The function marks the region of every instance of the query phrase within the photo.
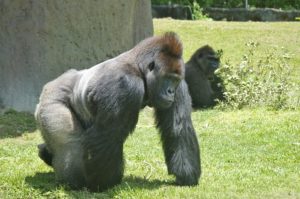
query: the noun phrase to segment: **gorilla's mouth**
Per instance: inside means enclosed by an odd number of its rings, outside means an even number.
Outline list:
[[[175,98],[172,98],[164,96],[159,96],[158,100],[157,98],[158,105],[157,103],[158,107],[159,108],[163,108],[163,109],[171,107],[172,103],[173,105],[174,99]]]

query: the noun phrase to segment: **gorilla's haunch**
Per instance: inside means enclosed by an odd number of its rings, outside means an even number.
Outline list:
[[[139,110],[147,105],[154,107],[157,126],[160,131],[168,173],[176,175],[176,183],[180,185],[196,185],[200,176],[200,158],[198,142],[191,120],[191,101],[186,84],[184,80],[184,64],[182,58],[182,45],[175,33],[167,33],[162,36],[153,37],[145,40],[132,49],[116,57],[85,70],[78,71],[70,70],[44,86],[35,115],[45,143],[39,146],[39,155],[46,163],[54,168],[57,180],[68,184],[75,188],[87,187],[91,190],[96,191],[106,189],[121,182],[124,168],[123,161],[123,144],[129,133],[133,131],[138,120]]]

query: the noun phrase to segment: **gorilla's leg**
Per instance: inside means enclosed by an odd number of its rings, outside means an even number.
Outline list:
[[[66,106],[62,102],[53,101],[49,103],[40,104],[39,109],[37,113],[37,120],[39,124],[41,131],[45,141],[46,146],[43,145],[40,150],[42,153],[43,161],[45,158],[45,153],[53,154],[52,161],[52,165],[54,169],[57,180],[68,184],[74,188],[79,188],[85,185],[82,165],[83,167],[82,158],[83,158],[82,149],[80,138],[82,131],[83,131],[81,126],[73,112]]]
[[[53,166],[54,168],[57,181],[68,184],[70,186],[75,189],[78,189],[83,187],[86,185],[83,172],[82,163],[82,148],[78,145],[77,141],[72,143],[70,142],[59,148],[60,152],[56,152],[54,157],[53,160]]]
[[[182,81],[178,87],[176,91],[175,101],[172,107],[168,109],[161,109],[163,110],[156,109],[155,112],[157,125],[161,133],[161,137],[162,141],[165,158],[169,174],[174,174],[176,177],[176,183],[179,185],[194,185],[198,184],[198,180],[201,173],[200,160],[199,147],[196,135],[194,129],[192,125],[191,116],[191,101],[185,81]]]
[[[44,142],[43,144],[39,144],[38,147],[39,152],[38,154],[39,156],[47,165],[52,166],[52,162],[53,156],[49,151],[47,148],[46,144]]]
[[[111,137],[116,136],[122,135],[124,130],[118,129],[119,128],[110,129],[106,127],[100,128],[96,128],[92,127],[86,132],[89,136],[84,138],[84,166],[86,183],[88,188],[93,191],[103,191],[120,183],[122,179],[124,170],[123,151],[123,141]]]

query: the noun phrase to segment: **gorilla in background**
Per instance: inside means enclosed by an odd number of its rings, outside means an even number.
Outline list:
[[[169,174],[175,174],[177,185],[197,185],[201,173],[199,147],[196,135],[191,120],[191,101],[186,83],[184,79],[184,64],[182,58],[182,46],[181,42],[175,33],[170,32],[160,36],[152,37],[144,40],[132,49],[116,57],[85,70],[70,70],[45,85],[41,94],[39,103],[36,109],[35,116],[45,143],[39,145],[39,156],[44,162],[53,167],[57,180],[68,184],[73,188],[86,187],[93,191],[101,191],[111,187],[121,182],[124,170],[123,157],[123,145],[127,137],[134,129],[138,120],[139,111],[147,105],[153,107],[155,111],[156,125],[160,132],[165,159]]]
[[[202,108],[211,107],[216,104],[216,99],[223,100],[224,98],[224,94],[223,81],[219,77],[214,74],[215,70],[219,67],[220,63],[220,59],[216,52],[210,46],[206,45],[197,50],[191,57],[189,61],[185,64],[186,68],[185,79],[188,85],[190,96],[191,94],[193,108]]]

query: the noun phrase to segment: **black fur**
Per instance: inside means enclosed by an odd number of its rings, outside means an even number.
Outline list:
[[[217,100],[224,100],[224,87],[222,79],[215,74],[214,75],[215,70],[219,67],[220,60],[217,54],[210,46],[207,45],[200,48],[194,53],[190,59],[186,64],[186,70],[185,79],[188,85],[190,96],[191,94],[193,108],[206,108],[211,107],[215,105]]]
[[[200,158],[198,142],[191,122],[191,102],[186,85],[183,79],[184,73],[184,66],[182,58],[182,46],[180,41],[174,33],[168,33],[160,37],[153,37],[143,41],[130,51],[126,52],[115,58],[102,63],[89,69],[80,71],[70,70],[44,86],[35,115],[45,143],[39,146],[39,155],[46,163],[54,168],[57,180],[68,184],[74,188],[88,187],[91,191],[101,191],[120,183],[122,179],[124,170],[123,151],[123,144],[128,136],[134,129],[138,120],[139,111],[146,105],[153,106],[155,110],[157,125],[162,135],[163,146],[169,173],[175,175],[177,184],[182,185],[196,185],[200,176]]]
[[[198,180],[201,174],[199,149],[196,135],[194,129],[192,125],[191,116],[191,100],[188,94],[188,89],[185,81],[182,81],[178,88],[177,88],[175,101],[173,105],[168,109],[155,109],[156,123],[161,133],[161,137],[162,141],[165,158],[169,174],[174,174],[176,177],[176,183],[179,185],[193,185],[198,184]]]

